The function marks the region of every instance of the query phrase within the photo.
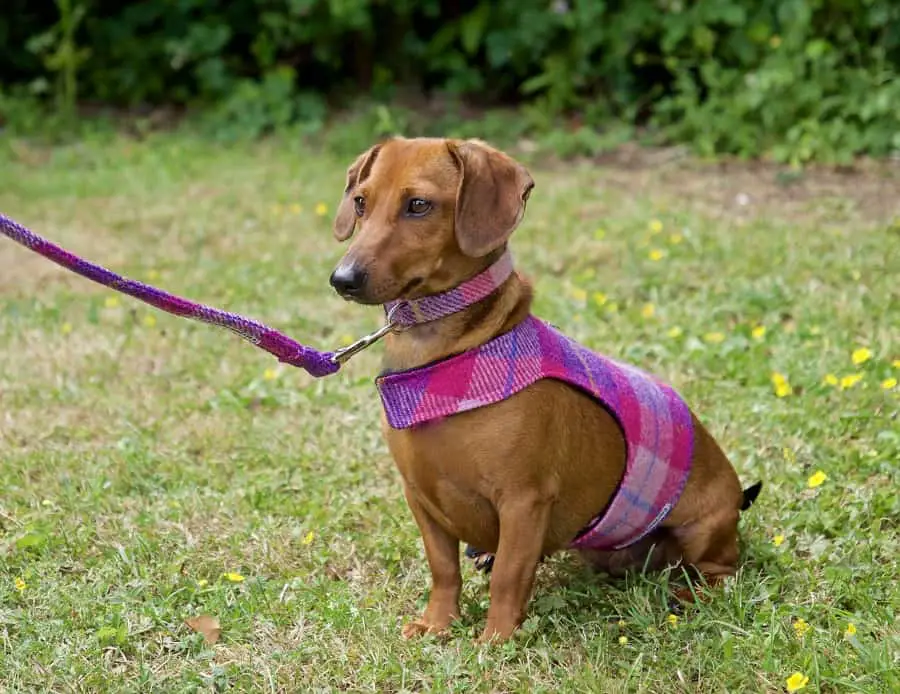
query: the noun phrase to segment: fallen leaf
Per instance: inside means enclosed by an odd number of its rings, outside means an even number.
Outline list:
[[[221,635],[221,627],[218,619],[209,615],[201,615],[196,617],[190,618],[185,620],[185,624],[194,631],[202,634],[207,644],[212,645],[218,641]]]

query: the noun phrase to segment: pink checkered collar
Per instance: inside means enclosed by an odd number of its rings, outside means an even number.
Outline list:
[[[498,289],[513,273],[513,262],[511,252],[507,249],[494,263],[477,275],[448,291],[415,299],[401,299],[389,302],[384,307],[386,314],[390,315],[394,323],[406,327],[439,319],[460,311],[482,300]]]

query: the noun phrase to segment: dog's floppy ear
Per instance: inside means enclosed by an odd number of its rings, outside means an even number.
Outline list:
[[[368,177],[381,146],[377,144],[357,157],[348,169],[345,190],[334,219],[333,228],[334,237],[339,241],[344,241],[351,237],[355,229],[357,217],[353,200],[354,192],[358,185]]]
[[[506,242],[522,219],[528,197],[534,186],[533,180],[527,169],[506,154],[478,140],[448,141],[446,146],[460,169],[461,177],[456,199],[455,220],[455,234],[460,249],[469,257],[483,257]]]

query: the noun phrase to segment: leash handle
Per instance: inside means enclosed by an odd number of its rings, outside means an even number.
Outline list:
[[[334,358],[335,352],[322,352],[303,345],[283,334],[261,323],[246,317],[194,302],[140,282],[123,277],[103,267],[85,260],[41,237],[4,215],[0,213],[0,232],[33,251],[65,268],[90,280],[135,298],[168,313],[228,329],[260,348],[274,355],[281,362],[304,369],[316,378],[332,374],[339,370],[342,363]]]

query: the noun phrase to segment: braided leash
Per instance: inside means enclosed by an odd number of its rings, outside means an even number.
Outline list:
[[[385,326],[345,348],[332,352],[322,352],[306,346],[263,324],[240,315],[193,302],[146,284],[123,277],[77,256],[41,237],[4,215],[0,214],[0,231],[6,236],[59,265],[88,279],[128,295],[168,313],[228,329],[258,347],[274,355],[281,362],[304,369],[316,378],[336,373],[347,359],[373,343],[395,328],[390,312]]]

